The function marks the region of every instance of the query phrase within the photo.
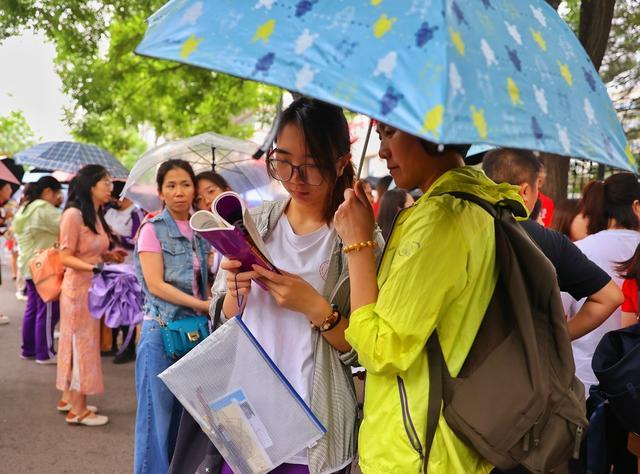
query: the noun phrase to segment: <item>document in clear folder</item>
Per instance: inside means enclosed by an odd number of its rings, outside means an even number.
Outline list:
[[[159,376],[210,438],[234,472],[245,474],[262,474],[270,471],[304,449],[311,446],[327,432],[325,428],[276,366],[240,318],[234,318],[222,326],[186,355],[166,370]]]

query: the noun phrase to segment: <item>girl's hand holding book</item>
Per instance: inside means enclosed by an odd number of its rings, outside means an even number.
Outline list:
[[[225,259],[220,264],[220,268],[227,271],[227,282],[228,294],[235,299],[233,300],[247,296],[251,288],[251,280],[260,277],[255,271],[247,272],[238,272],[242,265],[241,261]]]
[[[281,274],[275,273],[257,265],[253,265],[254,272],[250,272],[259,276],[279,306],[289,310],[302,313],[307,316],[311,323],[320,324],[331,309],[331,305],[306,281],[297,275],[282,271]]]

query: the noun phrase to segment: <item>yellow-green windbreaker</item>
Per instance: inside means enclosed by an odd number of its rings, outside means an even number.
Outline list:
[[[357,309],[351,316],[346,338],[357,352],[360,362],[367,370],[364,415],[359,437],[360,466],[364,474],[406,474],[423,472],[423,464],[420,452],[425,443],[428,396],[428,366],[425,343],[436,327],[448,368],[453,377],[457,375],[470,349],[496,284],[498,272],[495,261],[494,223],[492,217],[478,206],[445,193],[456,191],[471,193],[493,203],[506,199],[514,201],[523,215],[527,212],[515,186],[495,184],[480,171],[469,168],[457,168],[444,173],[417,202],[398,217],[383,258],[378,276],[379,295],[377,302]],[[488,473],[492,467],[456,436],[441,416],[429,457],[428,473]]]

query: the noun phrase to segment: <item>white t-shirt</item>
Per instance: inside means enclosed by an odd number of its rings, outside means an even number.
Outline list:
[[[612,229],[603,231],[590,235],[583,239],[575,242],[576,246],[590,259],[608,273],[619,287],[623,283],[615,268],[619,262],[625,261],[631,258],[640,241],[640,232],[623,229]],[[585,384],[585,396],[588,397],[590,386],[599,383],[591,367],[591,361],[596,347],[605,333],[621,328],[621,313],[619,307],[601,326],[580,338],[572,342],[573,352],[576,368],[576,376]],[[583,305],[586,299],[576,301],[567,293],[562,293],[564,310],[570,320]]]
[[[309,320],[305,315],[279,307],[271,295],[254,284],[251,290],[243,315],[244,322],[295,389],[305,401],[309,404],[314,368],[314,351],[317,334],[311,327]],[[335,229],[324,226],[308,235],[295,235],[287,217],[283,214],[276,225],[271,235],[265,242],[268,251],[275,265],[283,270],[300,276],[322,294],[336,236]],[[288,463],[308,465],[308,458],[306,449],[287,461]]]
[[[111,208],[106,211],[104,215],[105,220],[115,235],[131,238],[133,222],[132,215],[137,206],[132,205],[126,209],[122,210]]]

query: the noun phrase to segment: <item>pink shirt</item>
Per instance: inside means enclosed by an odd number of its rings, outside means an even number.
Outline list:
[[[143,252],[162,253],[160,241],[157,236],[153,225],[143,225],[140,229],[137,244],[138,252]],[[193,252],[194,277],[193,288],[193,296],[199,297],[199,278],[201,267],[200,263],[195,252]],[[188,221],[175,221],[182,235],[186,237],[192,242],[193,237],[193,231],[190,227]]]

